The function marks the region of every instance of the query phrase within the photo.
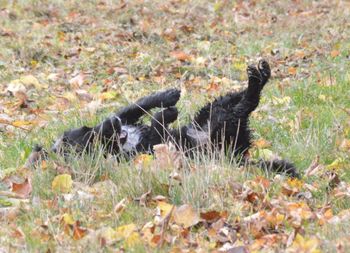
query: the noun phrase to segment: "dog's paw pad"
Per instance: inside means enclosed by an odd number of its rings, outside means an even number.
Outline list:
[[[249,80],[255,80],[260,82],[262,78],[260,73],[258,69],[253,65],[249,65],[247,69],[247,72]]]
[[[164,97],[165,98],[163,104],[164,107],[174,106],[180,98],[181,92],[179,89],[170,89],[165,92]]]
[[[261,60],[260,60],[258,64],[258,68],[261,74],[264,78],[269,78],[271,75],[271,70],[269,65],[267,61],[263,59]]]

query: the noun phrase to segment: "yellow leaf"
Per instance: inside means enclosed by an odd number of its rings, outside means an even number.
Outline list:
[[[136,231],[137,228],[135,224],[134,223],[130,223],[132,224],[129,224],[117,227],[116,230],[116,237],[121,239],[125,239],[129,237],[132,233]]]
[[[73,225],[75,222],[73,218],[70,214],[66,213],[62,215],[62,219],[61,220],[65,223],[63,224],[69,225]]]
[[[124,245],[126,246],[124,247],[130,248],[135,246],[141,243],[141,239],[139,233],[135,232],[132,232],[126,239]]]
[[[27,121],[15,121],[11,123],[13,124],[12,125],[16,127],[19,127],[31,125],[33,124],[33,122]]]
[[[174,220],[177,224],[182,225],[186,228],[190,227],[197,224],[199,221],[199,215],[192,207],[192,206],[185,204],[175,209],[174,214],[173,213]]]
[[[76,100],[77,100],[77,99],[76,95],[72,92],[65,92],[62,96],[62,97],[67,99],[68,101],[73,102]]]
[[[341,158],[338,158],[334,160],[331,164],[327,165],[327,169],[332,170],[339,170],[344,168],[346,164],[345,160]]]
[[[35,68],[37,66],[38,62],[38,61],[33,60],[32,59],[30,63],[33,68]]]
[[[159,201],[158,204],[158,208],[160,209],[161,213],[161,215],[163,218],[167,216],[172,210],[174,206],[164,201]]]
[[[304,182],[296,178],[290,178],[287,180],[287,184],[292,187],[301,190],[304,184]]]
[[[109,92],[104,92],[99,95],[101,96],[99,96],[101,100],[111,100],[117,97],[118,95],[119,94],[115,91],[107,91]]]
[[[281,98],[279,97],[274,97],[276,96],[272,97],[272,103],[275,105],[289,105],[291,101],[291,97],[287,96]]]
[[[301,252],[314,253],[318,253],[322,252],[318,249],[319,245],[319,242],[317,238],[310,238],[306,239],[299,234],[297,234],[293,243],[287,250],[287,252]]]
[[[66,193],[70,192],[71,191],[73,180],[72,182],[71,175],[67,174],[64,174],[56,176],[52,182],[52,190],[57,192]]]
[[[139,154],[141,155],[137,155],[134,160],[134,164],[141,167],[142,168],[149,168],[151,165],[153,160],[153,156],[148,154]]]
[[[107,228],[103,228],[100,233],[100,238],[105,241],[106,241],[106,244],[109,245],[113,243],[118,239],[116,233],[116,232],[113,228],[109,227],[105,227]]]
[[[32,75],[28,75],[21,77],[19,80],[22,84],[28,87],[29,86],[33,86],[37,89],[40,89],[47,88],[47,85],[44,85],[39,82],[37,78]]]
[[[233,62],[233,68],[238,70],[242,72],[245,72],[246,70],[246,62],[245,64],[244,59],[240,59],[242,60],[237,60]]]

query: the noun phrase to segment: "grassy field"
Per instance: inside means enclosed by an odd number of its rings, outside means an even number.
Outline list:
[[[0,0],[0,252],[263,252],[349,252],[350,216],[350,24],[350,3],[346,1],[206,1],[202,0],[146,1],[78,1]],[[171,87],[181,88],[182,94],[178,107],[180,112],[178,124],[188,122],[198,108],[218,95],[246,87],[246,66],[262,57],[269,61],[272,68],[272,79],[264,89],[260,105],[250,119],[256,142],[250,152],[253,158],[277,155],[294,162],[304,178],[293,181],[283,176],[268,174],[254,167],[240,167],[222,154],[203,155],[190,159],[168,147],[162,147],[156,157],[140,155],[133,160],[117,163],[113,157],[83,157],[67,161],[52,153],[47,161],[29,167],[26,162],[34,144],[43,145],[47,150],[64,130],[85,124],[91,126],[124,105],[154,91]],[[178,166],[177,160],[182,160],[183,167]]]

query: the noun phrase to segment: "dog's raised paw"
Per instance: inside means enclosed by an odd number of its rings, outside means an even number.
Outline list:
[[[166,91],[165,91],[163,103],[163,107],[167,107],[174,106],[180,98],[181,92],[179,89],[177,89],[173,88],[175,89],[170,89]]]
[[[271,70],[269,65],[267,61],[263,59],[261,60],[260,60],[258,64],[258,68],[264,80],[266,81],[270,78],[271,74]]]
[[[247,68],[247,72],[250,85],[251,84],[260,84],[260,83],[262,79],[262,77],[258,69],[253,65],[249,65]]]

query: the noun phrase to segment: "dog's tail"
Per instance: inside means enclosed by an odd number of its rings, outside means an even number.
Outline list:
[[[296,168],[294,164],[288,161],[281,159],[276,159],[268,160],[260,159],[256,162],[254,162],[255,165],[262,169],[266,171],[269,171],[281,174],[285,174],[291,177],[292,178],[301,178],[301,177]]]

